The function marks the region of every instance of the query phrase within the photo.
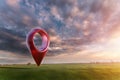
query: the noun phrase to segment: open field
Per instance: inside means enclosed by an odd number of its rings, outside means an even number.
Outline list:
[[[12,65],[0,66],[0,80],[120,80],[120,63],[117,64],[117,63],[110,64],[106,63],[107,64],[43,64],[39,67],[38,67],[35,65]]]

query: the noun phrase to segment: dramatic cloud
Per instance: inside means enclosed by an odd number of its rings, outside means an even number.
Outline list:
[[[82,60],[89,60],[93,58],[96,60],[96,58],[100,58],[110,52],[109,49],[114,48],[107,45],[115,44],[116,44],[115,41],[119,40],[120,32],[120,24],[119,26],[120,20],[120,0],[12,0],[14,1],[8,0],[0,0],[0,35],[1,33],[0,40],[0,51],[4,52],[8,52],[15,55],[24,56],[30,56],[30,55],[27,48],[25,43],[27,34],[32,28],[36,27],[40,27],[46,30],[50,36],[51,43],[50,44],[49,50],[47,54],[48,57],[62,56],[63,58],[68,55],[71,57],[71,55],[77,56],[79,53],[79,56],[76,61],[80,58],[85,58]],[[98,55],[101,53],[103,55]],[[115,45],[113,46],[117,46],[119,45]]]

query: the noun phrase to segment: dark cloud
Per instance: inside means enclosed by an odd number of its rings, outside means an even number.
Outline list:
[[[0,45],[0,50],[3,50],[17,53],[19,54],[28,55],[27,49],[25,44],[22,44],[23,41],[24,43],[24,37],[22,35],[14,33],[12,34],[13,33],[8,30],[0,28],[0,34],[2,34],[0,37],[0,41],[1,39],[0,43],[1,47]]]

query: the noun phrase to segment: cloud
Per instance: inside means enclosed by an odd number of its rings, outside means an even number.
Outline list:
[[[96,44],[101,43],[99,44],[105,43],[110,39],[117,35],[118,36],[120,25],[119,27],[120,15],[119,17],[120,10],[119,5],[120,5],[118,0],[83,0],[45,0],[47,1],[41,0],[16,0],[12,1],[8,0],[1,0],[0,3],[0,35],[1,33],[0,40],[0,50],[8,51],[13,52],[16,54],[26,55],[26,56],[30,55],[26,46],[25,43],[27,33],[33,28],[36,27],[40,27],[44,29],[48,32],[51,41],[48,53],[46,54],[49,56],[55,56],[65,54],[74,54],[79,52],[86,51],[88,46],[94,45],[98,46]]]
[[[15,0],[11,1],[12,0],[6,0],[6,3],[11,6],[16,7],[20,6],[19,5],[19,0]]]
[[[26,45],[21,43],[24,42],[24,37],[23,39],[22,35],[18,34],[13,34],[15,33],[12,34],[9,30],[3,29],[1,27],[0,32],[0,34],[2,34],[0,37],[1,42],[0,43],[1,47],[0,45],[0,50],[10,51],[11,52],[15,52],[19,54],[24,54],[25,56],[28,52],[27,51]]]

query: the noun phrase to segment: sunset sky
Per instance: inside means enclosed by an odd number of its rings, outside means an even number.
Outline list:
[[[34,61],[26,46],[26,36],[31,29],[37,27],[43,28],[49,34],[50,38],[50,44],[48,52],[45,57],[43,61],[43,63],[70,63],[89,62],[93,62],[100,61],[98,62],[115,61],[120,61],[120,0],[0,0],[0,64],[28,63],[29,62],[34,63]]]

